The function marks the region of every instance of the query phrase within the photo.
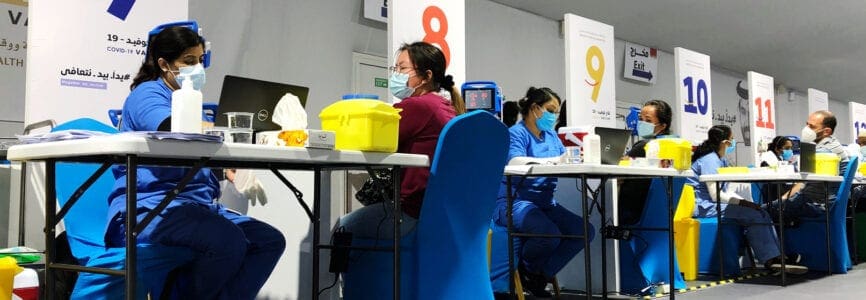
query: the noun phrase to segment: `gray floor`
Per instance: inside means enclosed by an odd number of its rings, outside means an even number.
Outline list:
[[[840,274],[829,276],[825,274],[815,274],[811,273],[801,278],[794,278],[794,282],[785,287],[779,286],[777,277],[769,277],[759,280],[745,281],[713,287],[676,295],[676,299],[773,299],[782,300],[805,299],[827,300],[834,299],[866,299],[866,263],[861,263],[847,274]]]
[[[866,299],[866,263],[861,263],[847,274],[838,274],[829,276],[825,273],[811,272],[803,276],[788,277],[789,281],[787,287],[779,286],[780,278],[775,276],[765,276],[751,279],[747,279],[733,283],[699,289],[676,295],[676,299],[710,299],[762,299],[785,300],[806,299],[817,300],[854,299]],[[560,298],[569,300],[585,298],[581,295],[566,293]],[[697,286],[706,283],[706,281],[689,281],[687,286]],[[621,299],[630,297],[616,296],[611,296],[610,299]],[[663,297],[654,299],[668,299],[667,295]],[[535,299],[529,295],[526,299]]]

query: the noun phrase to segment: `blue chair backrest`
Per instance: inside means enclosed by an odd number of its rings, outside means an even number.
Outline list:
[[[214,123],[215,121],[216,113],[218,108],[218,104],[216,103],[205,102],[202,107],[203,113],[203,121]],[[122,117],[122,109],[109,109],[108,112],[109,118],[112,123],[113,127],[118,127]]]
[[[660,231],[633,231],[633,235],[642,237],[631,239],[628,244],[635,255],[634,261],[639,267],[645,281],[637,283],[623,283],[624,287],[629,284],[642,288],[650,284],[662,282],[669,282],[669,262],[668,257],[669,245],[668,232]],[[668,228],[670,223],[667,189],[667,179],[653,178],[642,215],[636,227]],[[685,182],[685,178],[674,178],[672,185],[672,207],[676,208]],[[674,288],[685,288],[685,282],[679,270],[678,263],[674,260]]]
[[[843,220],[847,211],[848,202],[851,188],[854,176],[856,174],[859,162],[857,157],[850,157],[847,167],[843,176],[843,180],[836,195],[836,201],[834,205],[831,209],[831,213],[830,220]]]
[[[456,117],[445,126],[438,141],[436,155],[432,159],[431,168],[418,226],[418,297],[425,299],[492,299],[487,257],[487,234],[490,216],[494,208],[500,183],[506,162],[509,143],[509,134],[507,128],[491,114],[485,111],[475,111]]]
[[[74,256],[80,260],[86,258],[96,251],[104,252],[104,234],[108,204],[108,195],[113,187],[115,180],[109,168],[81,197],[76,204],[69,211],[64,218],[64,222],[70,246]],[[56,167],[56,189],[58,201],[61,206],[65,204],[78,187],[98,169],[99,164],[65,163],[58,163]],[[109,133],[118,133],[117,129],[101,122],[88,118],[80,118],[61,124],[53,128],[51,132],[74,129],[97,131]]]

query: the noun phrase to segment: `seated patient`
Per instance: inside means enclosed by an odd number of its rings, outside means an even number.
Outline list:
[[[285,248],[285,237],[272,226],[253,218],[230,211],[214,201],[219,197],[220,186],[214,173],[209,168],[202,168],[158,216],[137,237],[137,242],[190,248],[197,254],[192,262],[181,267],[175,289],[182,299],[254,299],[274,268]],[[203,39],[188,27],[167,27],[150,39],[146,58],[131,85],[132,91],[124,103],[120,131],[169,131],[171,122],[171,93],[180,88],[181,79],[190,78],[197,90],[203,85],[205,76],[202,64],[204,51]],[[138,222],[167,195],[175,190],[189,168],[149,167],[137,167],[137,216]],[[127,171],[125,167],[114,167],[115,185],[109,196],[108,224],[105,235],[107,246],[122,248],[125,244],[124,224],[127,217],[126,200]]]
[[[417,42],[410,44],[404,44],[399,48],[397,60],[391,71],[389,86],[392,95],[402,100],[393,106],[401,109],[397,152],[427,155],[432,163],[441,131],[448,122],[457,115],[465,112],[465,106],[451,75],[445,75],[446,63],[445,56],[437,47],[425,42]],[[393,237],[393,228],[392,204],[384,199],[373,199],[374,203],[357,210],[341,218],[339,224],[358,238],[388,239]],[[402,213],[401,234],[405,235],[414,228],[419,217],[430,171],[429,167],[405,168],[401,178],[400,198]],[[392,197],[394,191],[389,186],[381,188],[387,191],[374,193],[377,198]],[[447,93],[450,100],[442,96]]]
[[[730,128],[724,125],[715,125],[708,132],[708,139],[698,146],[693,156],[692,170],[694,175],[687,179],[687,184],[694,186],[696,203],[694,217],[704,218],[717,216],[716,204],[717,200],[721,202],[721,212],[723,220],[731,220],[745,227],[746,237],[754,252],[756,257],[766,268],[776,271],[783,271],[794,274],[802,274],[808,271],[807,267],[795,264],[799,261],[799,255],[793,255],[786,261],[785,270],[781,269],[781,261],[787,258],[780,252],[779,243],[771,218],[766,211],[756,204],[737,195],[726,191],[726,187],[722,186],[722,192],[716,195],[716,183],[707,184],[698,180],[701,175],[718,174],[718,168],[729,166],[724,156],[734,152],[736,144]],[[729,252],[737,249],[728,249]]]
[[[560,110],[560,97],[548,88],[538,88],[530,87],[525,97],[518,102],[523,119],[509,129],[510,135],[509,164],[523,164],[544,161],[558,162],[566,150],[553,130]],[[512,209],[514,227],[518,233],[577,235],[583,235],[582,218],[560,206],[553,197],[557,184],[557,178],[535,177],[537,178],[512,178],[512,186],[515,197]],[[550,293],[545,290],[547,283],[584,247],[583,239],[540,238],[521,238],[522,251],[519,255],[519,270],[524,288],[537,297],[551,297]],[[500,226],[507,226],[506,182],[504,178],[492,219]],[[594,230],[590,228],[590,240]]]

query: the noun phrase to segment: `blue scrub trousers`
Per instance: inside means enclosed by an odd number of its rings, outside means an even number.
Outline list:
[[[764,263],[773,258],[780,256],[780,251],[777,237],[772,221],[768,212],[764,210],[757,210],[737,205],[725,205],[722,209],[722,218],[728,220],[732,220],[745,228],[746,237],[757,258],[760,262]],[[698,212],[697,217],[711,217],[715,218],[717,216],[715,206],[705,209],[696,206]],[[732,251],[737,251],[734,249],[728,249]]]
[[[186,203],[166,209],[156,226],[148,226],[139,238],[139,242],[191,248],[197,254],[192,262],[180,267],[174,293],[177,299],[255,299],[258,292],[270,275],[285,248],[285,238],[278,230],[263,222],[228,210],[220,205],[206,205]],[[123,226],[118,226],[118,230],[109,235],[112,244],[124,243]],[[145,215],[147,211],[139,213],[139,220]]]
[[[546,234],[583,235],[583,219],[558,204],[551,205],[543,208],[530,201],[517,199],[513,205],[513,220],[516,231],[522,233]],[[540,273],[548,277],[553,277],[575,256],[584,248],[584,239],[536,238],[520,238],[523,245],[520,255],[521,263],[531,272]],[[500,201],[496,221],[498,225],[507,227],[507,216],[504,201]],[[589,239],[593,240],[594,230],[590,224],[589,233]]]

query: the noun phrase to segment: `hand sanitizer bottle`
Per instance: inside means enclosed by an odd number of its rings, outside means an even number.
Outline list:
[[[601,164],[601,153],[600,136],[594,133],[586,134],[583,139],[584,163],[587,164]]]
[[[171,106],[171,132],[194,133],[202,134],[202,93],[193,88],[193,84],[191,79],[187,77],[182,80],[181,89],[176,90],[172,93]]]

